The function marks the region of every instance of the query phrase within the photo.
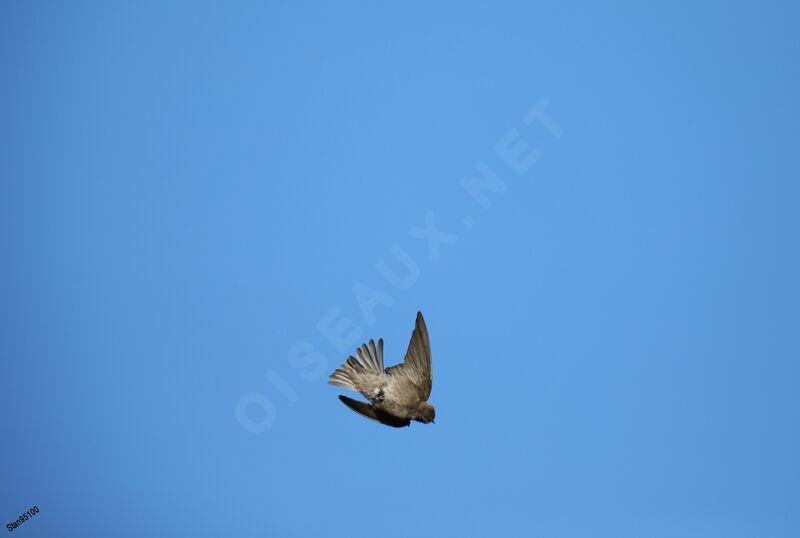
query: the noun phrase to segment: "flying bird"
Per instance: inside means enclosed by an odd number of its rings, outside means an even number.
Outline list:
[[[339,399],[352,410],[365,417],[386,425],[399,428],[410,425],[411,420],[426,423],[434,422],[435,408],[427,402],[432,388],[431,353],[428,333],[422,314],[418,311],[415,326],[403,363],[384,369],[383,352],[383,340],[379,339],[377,345],[371,340],[356,350],[356,357],[351,356],[329,377],[329,384],[358,392],[368,399],[369,404],[340,395]]]

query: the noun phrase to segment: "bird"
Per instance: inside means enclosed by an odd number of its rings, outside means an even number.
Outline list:
[[[362,345],[339,367],[329,377],[329,384],[357,392],[367,398],[368,403],[339,395],[339,399],[356,413],[385,425],[397,428],[410,426],[411,420],[423,423],[434,423],[436,409],[428,401],[432,387],[431,350],[428,332],[422,313],[418,312],[404,362],[384,369],[383,350],[383,339],[379,339],[377,344],[372,340]]]

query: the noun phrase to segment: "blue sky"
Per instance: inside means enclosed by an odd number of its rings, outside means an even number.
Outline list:
[[[798,194],[798,9],[787,2],[618,3],[603,7],[594,2],[383,4],[157,3],[11,2],[0,7],[0,357],[3,448],[0,493],[3,526],[34,504],[40,512],[13,536],[462,537],[790,537],[800,531],[798,351]],[[402,359],[417,309],[426,315],[433,349],[435,424],[394,430],[365,421],[341,405],[325,377],[356,347],[339,334],[361,331],[355,340],[384,337],[388,364]],[[462,187],[483,165],[505,186],[476,197]],[[448,241],[420,239],[429,214]],[[417,269],[392,283],[375,266],[382,263],[402,277],[404,259]],[[553,123],[524,120],[538,103]],[[340,332],[318,328],[349,322]]]

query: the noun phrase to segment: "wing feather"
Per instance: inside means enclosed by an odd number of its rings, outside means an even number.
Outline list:
[[[430,395],[432,387],[432,372],[430,342],[426,325],[421,312],[418,312],[414,332],[413,330],[404,362],[400,364],[386,369],[386,374],[392,376],[403,377],[410,381],[416,388],[422,401],[427,401]]]
[[[398,418],[374,408],[363,402],[340,395],[339,399],[352,410],[368,419],[390,426],[397,428],[409,426],[411,420]]]

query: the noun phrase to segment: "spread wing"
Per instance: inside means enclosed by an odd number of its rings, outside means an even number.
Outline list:
[[[400,364],[386,369],[386,374],[390,376],[405,378],[415,386],[421,400],[427,401],[430,395],[432,387],[432,375],[430,343],[427,328],[421,312],[418,312],[414,331],[413,331],[404,362]]]
[[[397,428],[408,426],[410,425],[410,419],[403,419],[393,416],[374,408],[363,402],[359,401],[340,395],[339,399],[352,410],[365,417],[383,424]]]

